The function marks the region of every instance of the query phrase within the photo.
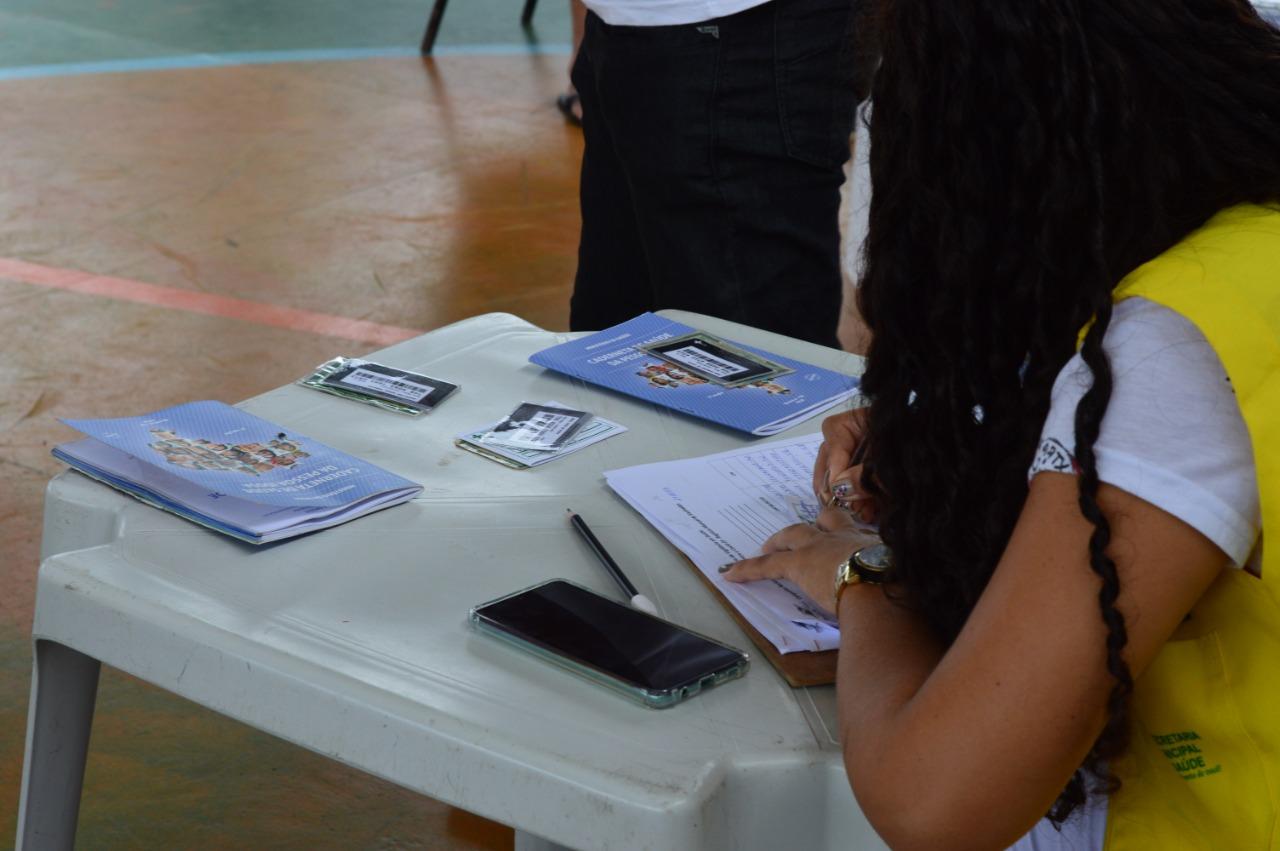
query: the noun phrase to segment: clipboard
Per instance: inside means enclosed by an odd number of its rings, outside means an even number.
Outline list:
[[[805,651],[783,654],[747,620],[719,589],[682,553],[682,558],[693,572],[711,592],[748,636],[759,652],[767,659],[790,686],[794,688],[835,684],[838,650],[816,651]]]

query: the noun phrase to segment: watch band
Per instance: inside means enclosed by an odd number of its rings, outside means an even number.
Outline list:
[[[837,610],[842,594],[849,586],[862,583],[871,584],[883,584],[889,581],[892,567],[892,553],[884,542],[877,542],[860,548],[854,552],[837,567],[835,578],[835,598]]]

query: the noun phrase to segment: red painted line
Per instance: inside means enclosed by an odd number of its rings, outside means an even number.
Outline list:
[[[422,331],[225,296],[210,294],[73,270],[46,266],[0,257],[0,278],[46,287],[196,313],[381,345],[388,345],[418,336]]]

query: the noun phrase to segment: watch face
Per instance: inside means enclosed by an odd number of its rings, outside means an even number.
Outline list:
[[[892,567],[892,554],[887,545],[881,543],[864,547],[854,554],[854,560],[858,567],[867,572],[878,574],[886,574]]]

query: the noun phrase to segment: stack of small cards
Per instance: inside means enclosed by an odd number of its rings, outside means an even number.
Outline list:
[[[539,404],[523,402],[504,419],[458,435],[454,445],[512,468],[522,469],[537,466],[567,455],[627,430],[621,425],[583,411],[572,409],[554,401]]]
[[[793,369],[702,331],[692,333],[640,347],[641,350],[682,368],[700,379],[727,387],[738,387],[767,382],[777,377],[794,373]],[[683,375],[670,376],[675,380],[683,380]]]
[[[356,358],[337,357],[321,365],[310,375],[297,382],[303,386],[384,409],[415,416],[429,412],[458,389],[458,385],[418,373]]]

